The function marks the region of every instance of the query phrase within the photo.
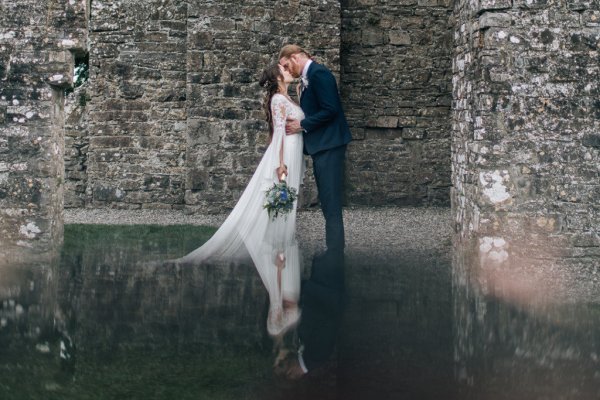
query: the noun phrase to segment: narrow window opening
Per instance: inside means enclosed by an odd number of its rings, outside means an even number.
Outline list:
[[[89,78],[89,52],[79,56],[77,54],[75,57],[75,66],[73,78],[73,84],[74,88],[82,86]]]
[[[74,60],[73,85],[67,88],[64,92],[65,96],[72,94],[74,90],[80,87],[86,83],[89,79],[89,53],[85,52],[80,53],[74,53]],[[83,96],[81,97],[82,101],[85,101]],[[83,106],[86,104],[79,104]]]

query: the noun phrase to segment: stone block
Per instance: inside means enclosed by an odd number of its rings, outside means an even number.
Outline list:
[[[82,197],[78,196],[75,192],[71,190],[67,190],[65,193],[64,203],[64,207],[67,208],[83,208],[85,205],[85,201]]]
[[[426,135],[426,130],[421,128],[416,128],[408,127],[402,129],[402,138],[405,139],[422,139],[427,136]]]
[[[107,202],[116,201],[120,201],[124,199],[127,193],[118,188],[114,188],[100,185],[95,185],[92,190],[93,190],[93,199],[96,201]]]
[[[393,128],[387,129],[371,129],[367,128],[365,131],[365,138],[371,140],[389,140],[400,139],[402,136],[402,129]],[[357,165],[358,166],[361,164]],[[366,168],[369,169],[371,168]]]
[[[129,82],[122,82],[119,87],[120,91],[120,96],[126,99],[137,99],[142,97],[145,91],[144,86],[137,84],[133,84]]]
[[[585,232],[583,233],[578,233],[573,235],[571,239],[572,243],[574,247],[583,247],[587,248],[594,247],[600,247],[600,237],[597,233],[591,232]]]
[[[150,175],[146,174],[143,178],[143,190],[146,191],[158,190],[159,191],[166,189],[170,187],[171,181],[170,176],[157,174],[158,175]]]
[[[388,34],[389,42],[390,44],[395,45],[401,46],[404,45],[409,45],[411,44],[411,40],[410,36],[407,32],[401,31],[390,31]]]
[[[582,24],[588,27],[596,27],[600,26],[600,11],[592,10],[588,10],[583,12],[581,17],[582,19]]]
[[[96,149],[109,148],[133,147],[133,138],[124,136],[108,136],[106,137],[92,137],[90,140],[90,146]]]
[[[210,49],[213,47],[214,39],[214,35],[210,32],[203,31],[199,32],[193,32],[188,36],[188,40],[190,49],[200,49],[198,50]]]
[[[390,128],[394,128],[398,127],[398,118],[396,117],[382,116],[374,119],[369,119],[366,124],[367,127]]]
[[[542,9],[552,7],[557,5],[557,0],[514,0],[514,6],[519,8],[528,9]]]
[[[512,7],[512,0],[480,0],[479,5],[476,11],[481,12],[486,11],[484,10],[489,10],[508,9]]]
[[[169,35],[172,36],[173,31],[186,32],[187,30],[187,21],[185,21],[186,16],[185,14],[180,17],[182,19],[180,20],[164,20],[160,22],[160,24],[161,28],[168,29],[169,31]]]
[[[512,16],[510,13],[498,12],[491,12],[487,11],[480,15],[479,20],[479,28],[482,29],[493,27],[503,27],[508,28],[511,26]]]
[[[370,29],[363,29],[361,35],[361,40],[362,44],[369,46],[374,46],[383,44],[384,40],[383,31],[378,29],[372,28]]]
[[[589,9],[594,10],[600,10],[600,4],[595,0],[566,0],[566,2],[568,9],[576,11],[587,10]]]

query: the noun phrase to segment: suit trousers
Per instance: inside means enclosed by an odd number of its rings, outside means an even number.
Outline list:
[[[341,146],[319,152],[312,155],[314,172],[317,187],[322,210],[326,225],[326,243],[328,252],[336,252],[343,253],[345,242],[342,209],[344,174],[344,165],[346,149],[346,145]]]

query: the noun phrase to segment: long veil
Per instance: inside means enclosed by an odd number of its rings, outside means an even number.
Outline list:
[[[271,108],[273,112],[274,130],[273,139],[267,148],[255,172],[234,208],[215,234],[202,246],[176,261],[184,263],[200,263],[210,260],[244,260],[250,256],[269,294],[270,308],[267,324],[269,333],[275,336],[280,334],[298,320],[299,312],[297,306],[300,290],[300,261],[298,245],[295,237],[296,215],[296,203],[289,214],[272,219],[263,207],[267,190],[278,181],[276,170],[279,165],[279,151],[284,144],[284,161],[288,167],[287,185],[298,190],[304,175],[305,169],[302,148],[303,139],[301,135],[286,136],[285,131],[286,116],[302,117],[301,110],[282,95],[275,95],[272,99]]]
[[[176,261],[198,263],[211,259],[239,259],[246,258],[252,250],[261,247],[266,237],[269,220],[267,211],[263,207],[266,191],[277,180],[276,169],[279,163],[277,151],[283,139],[281,135],[277,135],[268,147],[249,183],[232,211],[214,235],[202,246]]]
[[[271,107],[273,118],[273,138],[246,188],[230,214],[214,235],[202,246],[176,261],[198,263],[210,259],[241,259],[249,254],[256,263],[259,254],[264,252],[264,247],[279,247],[288,245],[295,238],[296,212],[296,203],[291,213],[271,221],[264,206],[266,192],[278,179],[276,170],[279,165],[280,151],[282,144],[284,151],[284,161],[288,167],[287,185],[298,190],[304,175],[304,162],[302,150],[303,139],[301,135],[285,135],[285,125],[287,116],[303,116],[301,110],[282,95],[276,94],[271,101]]]

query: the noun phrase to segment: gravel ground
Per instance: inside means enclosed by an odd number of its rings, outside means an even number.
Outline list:
[[[449,208],[380,207],[381,208],[344,208],[344,216],[347,248],[352,249],[374,249],[431,250],[448,249],[451,233],[451,217]],[[65,209],[65,223],[70,224],[78,223],[89,224],[154,224],[165,225],[184,224],[218,226],[225,220],[226,214],[212,215],[194,214],[190,215],[178,210],[125,210],[103,209]],[[298,213],[298,236],[304,247],[318,249],[324,247],[324,220],[320,210],[303,210]]]
[[[197,225],[219,226],[227,216],[223,214],[211,215],[189,215],[180,210],[160,209],[126,210],[109,209],[105,208],[91,209],[76,208],[78,209],[64,209],[64,218],[66,224],[100,224],[115,225],[119,224],[124,225],[149,224],[166,225],[178,225],[182,224]]]

